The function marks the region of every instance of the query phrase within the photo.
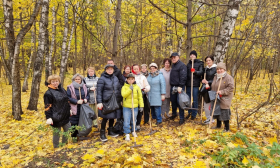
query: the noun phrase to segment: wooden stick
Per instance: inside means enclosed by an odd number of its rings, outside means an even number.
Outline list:
[[[80,88],[79,86],[79,91],[80,99],[81,101],[81,93]]]
[[[215,109],[218,95],[218,91],[219,91],[222,79],[222,76],[221,78],[218,86],[218,90],[217,91],[215,100],[213,108],[211,117],[209,125],[209,129],[211,127],[212,119],[213,121],[213,116]]]
[[[193,72],[190,73],[192,73],[191,76],[191,106],[192,108],[193,100]],[[194,59],[192,59],[192,69],[194,65]]]
[[[201,124],[202,122],[202,115],[203,109],[204,99],[202,95],[202,97],[201,110]],[[206,77],[206,73],[204,73],[204,80]]]
[[[134,107],[133,94],[133,89],[131,94],[132,98],[132,111],[133,125],[133,136],[134,134],[135,136],[135,125],[134,112]],[[134,136],[134,142],[136,143],[136,137]],[[132,87],[132,84],[131,85]]]
[[[95,108],[97,117],[96,121],[97,119],[98,132],[100,130],[98,118],[98,111],[96,97],[96,90],[94,90],[95,104]]]

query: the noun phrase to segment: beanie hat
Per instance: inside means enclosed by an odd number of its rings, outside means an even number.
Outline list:
[[[144,66],[146,66],[146,69],[148,67],[147,64],[143,64],[142,63],[141,68]]]
[[[149,66],[149,68],[154,67],[158,68],[157,64],[155,63],[151,63]]]
[[[190,55],[192,55],[192,54],[196,56],[197,58],[197,52],[194,50],[190,52]]]
[[[173,56],[178,56],[180,55],[176,52],[175,52],[171,54],[170,58]]]
[[[218,69],[222,69],[226,70],[226,64],[222,62],[218,63],[216,68]]]
[[[104,71],[105,70],[110,67],[114,67],[114,65],[108,64],[104,67]]]
[[[135,78],[135,75],[132,73],[128,73],[130,74],[127,74],[126,78]]]

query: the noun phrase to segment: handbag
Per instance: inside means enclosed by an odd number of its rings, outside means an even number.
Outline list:
[[[200,93],[206,93],[207,92],[206,85],[207,84],[202,84],[201,88],[200,89]]]
[[[119,103],[118,104],[114,89],[114,78],[113,81],[113,93],[109,99],[108,101],[104,102],[103,101],[103,105],[102,114],[104,114],[105,115],[113,112],[120,108]]]

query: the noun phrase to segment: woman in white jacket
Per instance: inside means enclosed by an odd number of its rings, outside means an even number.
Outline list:
[[[135,80],[137,85],[141,88],[144,104],[144,123],[148,123],[149,119],[150,108],[149,107],[149,101],[148,101],[146,93],[150,91],[150,86],[148,82],[146,77],[140,72],[140,66],[136,64],[134,64],[131,69],[132,69],[132,73],[135,74]],[[140,125],[143,113],[139,112],[138,111],[136,126],[136,131],[140,131]]]

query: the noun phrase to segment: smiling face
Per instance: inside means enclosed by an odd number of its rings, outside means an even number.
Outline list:
[[[173,56],[171,57],[172,63],[176,63],[179,59],[179,56]]]
[[[211,58],[207,58],[206,61],[206,65],[207,63],[208,67],[211,67],[213,64],[213,62]]]
[[[153,73],[157,71],[157,68],[153,66],[151,67],[150,68],[151,72]]]
[[[51,80],[51,85],[56,88],[58,88],[58,87],[60,83],[58,79],[53,79],[55,80]]]
[[[226,71],[222,68],[217,68],[217,73],[220,74],[224,73]]]
[[[169,69],[170,68],[170,64],[169,61],[165,61],[165,64],[164,65],[166,69]]]
[[[82,77],[78,76],[74,79],[76,83],[81,84],[82,79],[80,78]]]
[[[114,68],[113,67],[109,67],[106,69],[106,73],[110,75],[113,74],[114,70]]]
[[[137,74],[138,74],[140,70],[139,67],[140,66],[133,66],[133,71]]]
[[[128,74],[130,73],[130,67],[128,67],[125,69],[125,73]]]
[[[91,76],[93,76],[95,72],[94,70],[90,69],[88,71],[88,75]]]
[[[142,66],[141,72],[142,71],[144,73],[146,73],[147,69],[147,67],[146,66]]]
[[[196,59],[196,57],[193,53],[192,55],[191,53],[190,58],[192,60]]]

